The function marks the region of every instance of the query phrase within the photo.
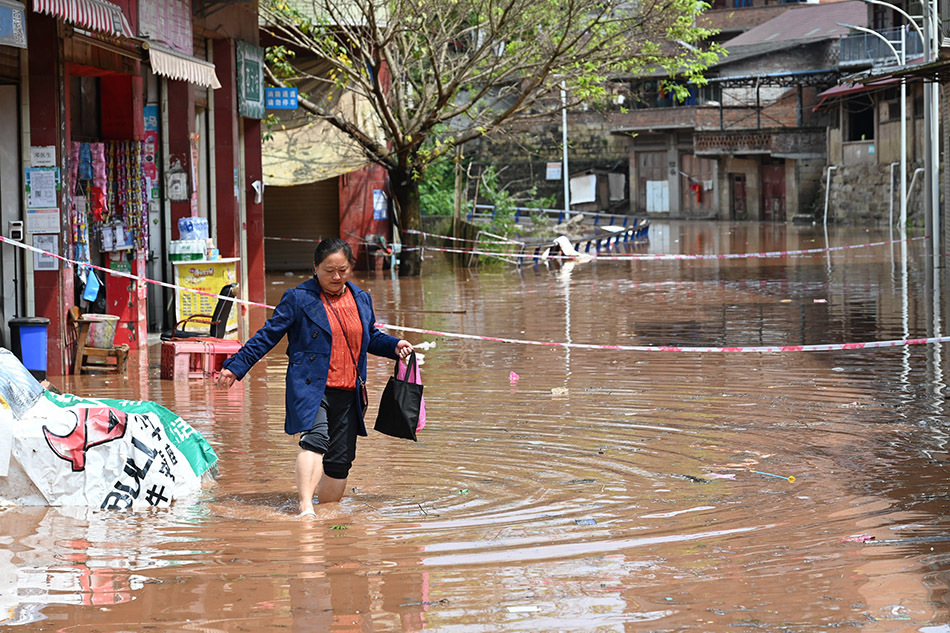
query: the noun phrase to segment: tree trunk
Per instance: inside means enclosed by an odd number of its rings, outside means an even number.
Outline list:
[[[399,167],[389,171],[391,189],[397,205],[403,247],[403,251],[400,255],[400,276],[419,276],[421,272],[421,251],[415,248],[421,243],[420,235],[406,231],[421,231],[421,209],[419,188],[417,182],[411,178],[410,171],[406,168]]]

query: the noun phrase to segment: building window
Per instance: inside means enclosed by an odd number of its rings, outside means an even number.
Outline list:
[[[733,8],[747,8],[753,6],[752,0],[732,0]]]
[[[887,122],[900,120],[901,116],[901,109],[900,94],[898,88],[890,88],[884,91],[881,104],[881,122]]]
[[[846,125],[845,136],[846,141],[869,141],[874,139],[874,104],[869,95],[863,94],[844,102],[844,113]]]

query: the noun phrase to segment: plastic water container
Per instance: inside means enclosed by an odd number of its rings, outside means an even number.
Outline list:
[[[113,345],[119,318],[118,316],[103,314],[86,314],[82,317],[88,321],[92,321],[89,328],[86,344],[91,347],[108,349],[112,347]]]
[[[11,335],[11,350],[37,380],[45,380],[47,371],[47,331],[50,319],[42,317],[22,317],[10,319],[9,324]]]
[[[178,220],[179,234],[180,241],[205,240],[209,237],[208,232],[208,223],[206,218],[196,217],[184,217]]]

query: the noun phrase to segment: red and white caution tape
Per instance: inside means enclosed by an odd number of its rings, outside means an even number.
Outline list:
[[[699,346],[692,347],[632,345],[605,345],[538,341],[509,338],[473,335],[377,323],[376,327],[387,329],[455,338],[517,344],[577,349],[646,352],[720,353],[771,353],[794,352],[815,352],[871,349],[950,342],[950,336],[880,341],[872,341],[857,343],[803,345],[723,347]]]
[[[798,250],[761,252],[755,253],[697,254],[631,254],[605,255],[593,253],[582,253],[576,256],[566,255],[541,255],[534,252],[511,253],[424,246],[424,250],[517,259],[601,260],[606,261],[668,261],[701,260],[758,259],[804,256],[868,248],[899,243],[903,240],[888,240],[870,243]],[[908,238],[907,241],[925,240],[929,238],[923,237]],[[555,249],[555,245],[546,248]]]
[[[524,243],[516,240],[500,239],[494,239],[476,240],[428,233],[416,230],[408,229],[401,231],[405,234],[412,234],[439,239],[458,242],[486,243],[493,244],[516,244],[520,245]]]
[[[286,241],[308,243],[316,244],[323,240],[317,239],[301,238],[279,237],[266,236],[262,239],[266,240],[279,241]]]
[[[168,283],[111,269],[88,263],[81,262],[22,243],[10,239],[0,235],[0,242],[10,244],[23,249],[54,258],[75,266],[84,266],[108,274],[140,282],[147,283],[179,291],[188,292],[233,302],[234,303],[273,309],[274,307],[269,305],[230,297],[226,297],[213,292],[209,292]]]
[[[635,345],[608,345],[544,341],[476,335],[403,326],[381,323],[375,323],[377,328],[453,338],[526,345],[575,349],[644,352],[713,353],[770,353],[844,351],[943,343],[950,342],[950,336],[861,342],[855,343],[799,345],[765,346],[696,346],[692,347]],[[175,285],[78,261],[0,236],[0,243],[6,243],[30,251],[52,257],[75,266],[86,266],[104,273],[140,282],[153,284],[178,291],[188,292],[225,300],[238,304],[274,309],[271,305],[219,295],[215,293]]]

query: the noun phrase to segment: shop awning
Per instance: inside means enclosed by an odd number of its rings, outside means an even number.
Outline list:
[[[48,15],[79,27],[104,34],[130,38],[134,36],[128,22],[119,6],[105,0],[33,0],[33,8],[35,12]]]
[[[147,42],[147,47],[151,68],[155,74],[176,80],[186,81],[193,84],[214,89],[220,88],[221,84],[216,76],[215,67],[212,63]]]
[[[275,130],[262,145],[262,165],[265,186],[291,186],[311,183],[329,179],[360,169],[370,163],[358,146],[326,121],[315,121],[304,126],[283,130]]]
[[[362,168],[371,162],[357,143],[325,120],[315,120],[297,127],[273,130],[269,138],[262,143],[262,163],[265,186],[293,186],[327,180]],[[346,91],[335,101],[344,118],[360,121],[359,127],[383,144],[383,137],[373,110],[368,101],[353,91]]]
[[[889,76],[881,79],[872,81],[867,83],[850,83],[840,84],[822,92],[817,95],[819,99],[818,103],[814,106],[813,111],[818,111],[826,101],[854,94],[881,89],[899,83],[899,80]]]

